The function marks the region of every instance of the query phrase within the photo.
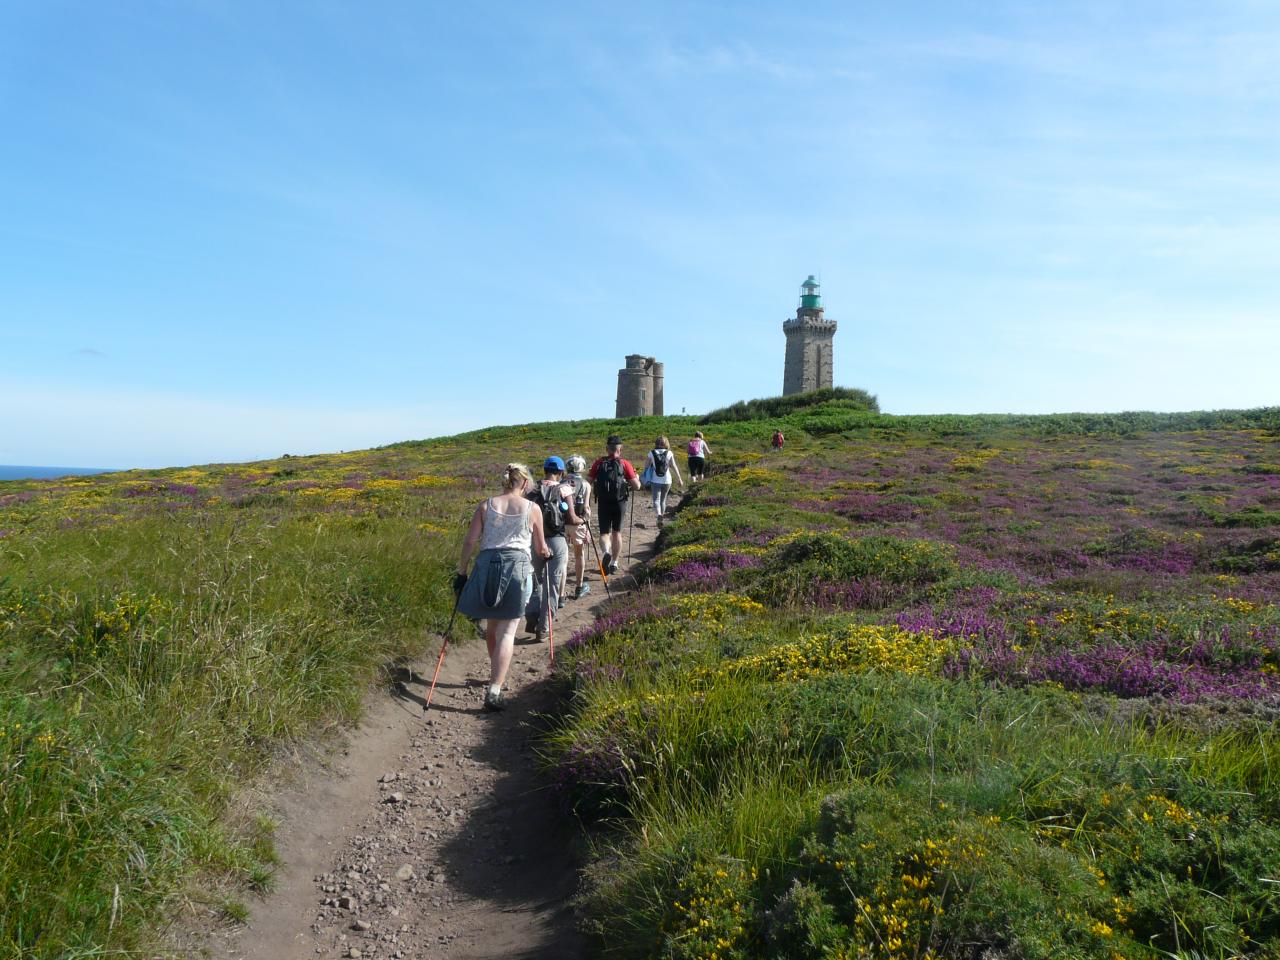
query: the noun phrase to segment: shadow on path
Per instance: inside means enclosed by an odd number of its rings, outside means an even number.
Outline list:
[[[495,904],[492,923],[497,929],[521,916],[508,943],[487,943],[485,954],[457,954],[453,956],[518,958],[522,960],[586,960],[589,956],[587,938],[579,931],[572,901],[577,893],[585,849],[581,824],[564,808],[536,754],[537,741],[547,721],[540,718],[560,709],[557,680],[546,673],[547,644],[524,642],[521,647],[526,665],[540,656],[543,675],[510,694],[506,710],[481,717],[485,729],[470,758],[490,767],[499,776],[488,797],[471,802],[462,829],[440,849],[459,893]],[[570,601],[562,618],[564,639],[588,624],[610,603],[596,574],[588,573],[594,591],[581,601]],[[636,524],[633,570],[651,558],[658,531],[653,523]],[[610,578],[613,599],[619,599],[636,589],[635,577],[624,575]],[[556,629],[559,650],[561,631]]]

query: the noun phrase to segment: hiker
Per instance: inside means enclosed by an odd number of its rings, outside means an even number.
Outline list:
[[[647,455],[643,475],[647,477],[652,498],[652,505],[656,515],[658,525],[663,526],[668,496],[674,479],[679,481],[684,490],[684,481],[680,473],[666,436],[658,436],[655,441],[654,449]]]
[[[485,636],[491,663],[490,676],[484,699],[485,710],[494,711],[504,708],[502,688],[512,657],[516,628],[532,593],[531,549],[544,560],[552,554],[544,536],[542,511],[524,497],[534,484],[527,467],[519,463],[508,463],[503,476],[503,494],[488,499],[477,506],[464,541],[454,588],[460,590],[457,608],[464,616],[485,621]],[[479,549],[469,578],[465,572],[478,545]]]
[[[690,482],[696,482],[705,479],[705,473],[706,459],[711,455],[711,451],[705,440],[701,431],[697,431],[687,446],[688,467],[690,475]]]
[[[579,522],[570,524],[566,533],[566,539],[572,555],[574,564],[574,588],[573,599],[580,599],[590,592],[590,585],[584,582],[590,530],[590,508],[591,486],[583,474],[587,467],[586,458],[573,453],[566,461],[568,473],[564,480],[573,486],[574,512]]]
[[[782,429],[778,428],[774,430],[771,440],[771,447],[774,452],[780,452],[783,448],[785,442],[785,438]]]
[[[535,557],[533,563],[535,587],[526,608],[526,628],[539,643],[550,628],[550,620],[564,604],[563,595],[568,558],[567,527],[580,524],[573,503],[574,487],[564,481],[565,464],[559,456],[549,456],[544,462],[544,480],[526,495],[541,508],[544,536],[551,553],[545,561]]]
[[[593,485],[599,516],[598,522],[605,573],[611,574],[617,571],[617,558],[621,551],[621,530],[623,523],[624,506],[630,495],[631,490],[639,490],[641,485],[634,467],[626,460],[621,457],[622,441],[618,435],[610,435],[606,442],[607,454],[597,459],[590,468],[588,475]]]

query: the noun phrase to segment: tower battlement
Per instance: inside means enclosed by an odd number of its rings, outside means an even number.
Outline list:
[[[817,332],[824,332],[829,335],[834,334],[839,324],[834,320],[828,320],[822,317],[809,317],[791,318],[784,320],[783,325],[784,332],[788,332],[800,330],[809,330]]]

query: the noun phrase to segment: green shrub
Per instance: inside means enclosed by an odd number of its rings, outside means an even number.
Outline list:
[[[870,581],[905,589],[917,588],[940,581],[956,573],[957,568],[952,547],[939,542],[884,536],[873,536],[851,539],[832,533],[805,533],[786,538],[766,553],[763,566],[748,590],[752,597],[770,606],[784,606],[816,598],[824,586],[857,581]]]
[[[796,877],[764,916],[764,938],[773,956],[786,956],[801,960],[823,960],[848,940],[848,927],[837,919],[836,908],[823,897],[822,889]]]
[[[860,783],[823,800],[817,825],[805,840],[800,865],[812,885],[809,914],[827,920],[817,928],[828,937],[824,955],[899,957],[982,955],[984,950],[1039,960],[1065,955],[1109,957],[1110,926],[1098,926],[1108,907],[1108,897],[1083,862],[1055,847],[1041,845],[1016,826],[1006,826],[997,817],[977,816],[944,803],[924,803],[881,786]],[[813,906],[819,896],[827,910]]]
[[[1280,525],[1280,511],[1267,510],[1260,506],[1253,505],[1227,514],[1217,514],[1212,517],[1213,521],[1216,526],[1231,528],[1238,527],[1264,527]]]
[[[1230,573],[1250,573],[1280,570],[1280,538],[1272,537],[1263,537],[1224,551],[1213,563],[1217,568]]]
[[[739,402],[713,411],[698,419],[700,424],[714,424],[784,417],[809,408],[837,401],[847,410],[858,410],[879,413],[877,398],[865,391],[857,388],[826,388],[804,393]]]

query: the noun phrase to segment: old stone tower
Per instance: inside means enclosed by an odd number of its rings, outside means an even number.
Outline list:
[[[638,416],[663,415],[663,394],[664,366],[653,358],[640,355],[629,355],[625,358],[626,366],[618,372],[618,381],[615,417],[620,418]]]
[[[837,328],[837,321],[825,319],[821,300],[819,284],[811,274],[801,286],[800,302],[795,317],[784,321],[783,328],[786,339],[786,349],[783,394],[788,395],[833,387],[833,338]]]

